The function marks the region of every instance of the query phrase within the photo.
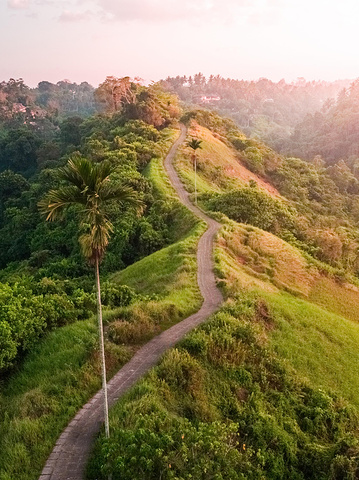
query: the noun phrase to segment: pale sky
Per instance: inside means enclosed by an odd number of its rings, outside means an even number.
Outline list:
[[[107,0],[0,0],[0,81],[22,77],[28,85],[34,86],[41,80],[56,82],[67,78],[76,82],[87,81],[96,87],[107,75],[140,77],[148,81],[176,75],[189,75],[201,72],[207,76],[213,74],[240,79],[256,79],[264,77],[277,81],[284,77],[289,82],[297,78],[333,80],[359,77],[359,0]]]

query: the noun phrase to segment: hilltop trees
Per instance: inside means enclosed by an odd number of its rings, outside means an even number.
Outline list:
[[[124,104],[134,103],[138,86],[138,81],[133,82],[129,77],[118,78],[113,76],[108,76],[104,82],[100,84],[98,88],[95,91],[95,98],[98,103],[103,106],[104,109],[111,112],[118,112]]]
[[[321,109],[315,113],[307,115],[301,122],[297,124],[285,150],[308,160],[312,160],[317,155],[321,155],[327,164],[333,165],[341,159],[345,159],[349,166],[353,166],[357,161],[359,153],[359,143],[358,139],[359,131],[359,79],[351,84],[349,88],[342,89],[337,98],[325,103]]]
[[[119,78],[111,76],[106,78],[95,91],[95,99],[104,111],[110,113],[120,113],[128,119],[141,120],[158,128],[163,128],[169,125],[172,120],[179,117],[180,113],[177,97],[167,92],[157,83],[152,84],[148,87],[141,86],[138,79],[132,80],[128,77]]]

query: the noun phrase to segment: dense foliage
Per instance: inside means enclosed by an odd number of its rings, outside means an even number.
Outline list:
[[[38,339],[46,330],[72,322],[78,319],[88,318],[95,310],[95,294],[85,292],[82,288],[74,288],[73,281],[62,282],[49,279],[45,277],[37,283],[32,277],[11,285],[7,283],[0,285],[0,371],[12,365],[17,356],[31,349],[36,343]]]
[[[356,478],[359,472],[359,444],[354,432],[358,425],[358,419],[354,411],[332,395],[304,384],[277,357],[266,343],[267,334],[276,321],[264,301],[252,296],[241,298],[230,303],[207,324],[191,334],[177,348],[168,352],[158,366],[112,412],[113,436],[109,439],[99,439],[88,470],[88,479],[105,479],[110,473],[113,479],[213,479],[276,479],[281,478],[327,480]]]
[[[7,124],[20,123],[25,121],[26,123],[35,122],[53,117],[75,115],[88,115],[95,113],[94,88],[86,82],[83,82],[79,85],[68,80],[59,81],[55,85],[47,81],[41,81],[36,88],[30,88],[24,83],[23,79],[11,79],[7,82],[3,81],[0,84],[0,122]]]
[[[289,140],[287,145],[284,145],[285,150],[300,157],[309,160],[313,160],[319,154],[323,162],[332,165],[337,163],[340,159],[345,159],[347,164],[354,176],[358,176],[359,154],[359,144],[358,140],[359,126],[358,116],[359,112],[359,80],[355,80],[348,88],[342,90],[337,97],[327,101],[317,112],[307,115],[301,122],[297,124],[294,131]]]
[[[289,227],[290,234],[283,232],[285,239],[315,255],[321,260],[357,274],[359,267],[359,213],[358,182],[343,164],[325,168],[322,162],[310,163],[298,158],[284,157],[257,140],[245,136],[236,126],[233,121],[221,117],[212,112],[203,110],[195,110],[187,112],[183,118],[187,122],[195,121],[216,133],[222,141],[234,147],[238,153],[238,160],[255,173],[276,187],[280,193],[287,199],[286,208],[291,207],[294,224],[280,221],[283,214],[278,211],[276,215],[277,225]],[[228,210],[231,196],[235,197],[244,193],[228,192],[220,202],[221,196],[214,196],[210,208],[219,210],[236,219],[240,218]],[[258,208],[258,196],[264,201],[275,204],[274,200],[269,199],[259,192],[251,192],[252,205],[247,207],[248,211]],[[242,217],[246,222],[263,227],[257,221],[266,222],[264,211],[261,217],[252,218]],[[204,201],[211,197],[204,195]],[[275,233],[280,233],[282,229],[277,229]]]
[[[169,227],[172,218],[171,203],[158,200],[154,195],[151,184],[142,173],[152,159],[161,157],[165,153],[171,133],[166,128],[180,113],[175,99],[155,85],[147,89],[135,82],[132,103],[118,109],[115,114],[105,113],[83,118],[79,116],[58,120],[48,107],[54,94],[59,95],[68,84],[54,86],[42,81],[38,89],[44,94],[40,97],[20,81],[11,81],[0,85],[5,93],[1,96],[3,121],[0,137],[0,268],[3,312],[0,337],[1,349],[0,371],[12,365],[18,356],[29,349],[44,331],[80,318],[87,318],[93,311],[92,303],[81,302],[78,297],[92,297],[92,269],[80,254],[77,210],[71,207],[65,222],[53,224],[45,223],[38,210],[38,203],[49,189],[61,186],[56,170],[70,159],[86,158],[95,163],[108,162],[115,168],[111,176],[113,186],[130,185],[144,204],[141,215],[135,208],[127,210],[114,201],[108,206],[108,216],[113,225],[112,241],[101,270],[104,275],[124,267],[167,244],[170,239]],[[47,109],[46,116],[25,117],[32,112],[18,112],[19,116],[9,107],[20,101],[25,105],[41,100]],[[112,306],[124,305],[125,299],[109,285],[104,294]],[[37,286],[45,278],[56,285],[56,292],[39,292]],[[49,128],[42,128],[45,119]]]
[[[284,203],[273,198],[257,188],[254,184],[252,187],[247,187],[222,194],[214,194],[206,196],[202,196],[202,200],[204,201],[207,208],[213,211],[218,211],[222,212],[230,218],[240,223],[249,223],[262,229],[277,233],[282,229],[289,229],[293,228],[294,220],[294,215]]]

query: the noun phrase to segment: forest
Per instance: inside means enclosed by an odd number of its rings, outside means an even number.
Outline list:
[[[294,82],[288,83],[283,79],[277,82],[264,78],[254,81],[239,80],[224,78],[219,75],[210,75],[207,79],[203,74],[199,73],[192,76],[179,76],[166,78],[163,83],[166,88],[178,94],[181,100],[193,105],[200,105],[217,111],[222,115],[232,118],[243,132],[249,135],[256,136],[279,152],[286,145],[295,128],[308,115],[313,115],[335,100],[338,94],[344,89],[350,88],[351,80],[342,80],[333,82],[317,81],[307,81],[303,78],[299,78]],[[209,96],[209,101],[203,101],[202,96]]]
[[[92,269],[82,257],[78,243],[76,211],[72,211],[65,224],[48,224],[40,215],[38,203],[47,191],[56,184],[56,169],[72,158],[86,158],[94,162],[110,161],[116,165],[116,182],[132,186],[146,206],[139,217],[135,211],[123,211],[115,204],[110,207],[114,225],[113,241],[102,267],[104,275],[123,268],[169,243],[168,225],[171,221],[171,212],[168,205],[154,199],[151,185],[141,173],[152,159],[160,156],[166,142],[166,128],[179,113],[176,99],[155,86],[146,89],[131,81],[121,94],[116,93],[121,111],[111,116],[104,114],[89,115],[94,106],[93,90],[87,84],[78,86],[61,82],[55,86],[41,81],[36,92],[30,91],[21,80],[1,85],[3,93],[0,150],[0,258],[1,298],[0,371],[5,371],[25,352],[31,348],[45,331],[92,315],[95,310],[95,298],[93,290]],[[104,289],[104,304],[111,304],[129,293],[109,284]],[[98,91],[105,109],[113,109],[106,102],[112,99],[110,78]],[[80,97],[75,113],[83,112],[83,116],[71,116],[69,111],[73,91]],[[23,113],[13,108],[21,102],[27,107]],[[125,98],[127,90],[131,92],[132,100]],[[35,110],[40,103],[42,111]]]

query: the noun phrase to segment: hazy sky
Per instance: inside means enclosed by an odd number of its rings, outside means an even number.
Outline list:
[[[254,79],[265,77],[275,80],[285,79],[289,81],[300,77],[332,80],[340,78],[355,78],[359,76],[359,27],[359,0],[113,0],[0,0],[0,80],[23,77],[26,83],[34,87],[41,79],[55,82],[66,78],[78,82],[85,80],[96,86],[108,75],[140,77],[146,80],[156,80],[170,75],[202,73],[242,79]]]

